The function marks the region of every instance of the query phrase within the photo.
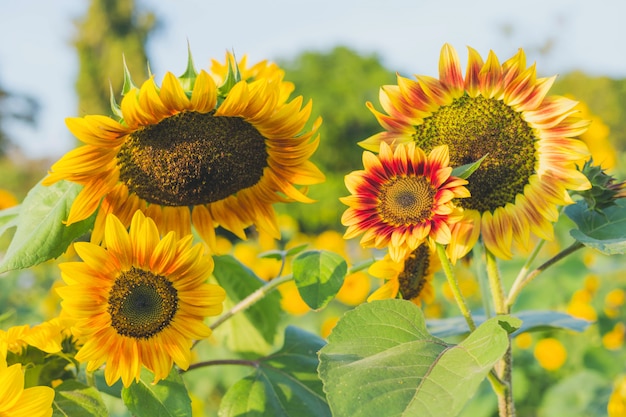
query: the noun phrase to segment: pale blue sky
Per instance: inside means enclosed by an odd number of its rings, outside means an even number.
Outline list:
[[[504,61],[521,47],[526,50],[529,62],[536,61],[539,75],[550,75],[579,69],[595,75],[626,77],[626,0],[527,0],[522,2],[505,0],[449,0],[445,1],[401,0],[317,0],[313,1],[279,0],[274,1],[242,0],[237,2],[208,0],[138,0],[139,4],[154,11],[162,25],[149,44],[150,65],[159,82],[165,70],[180,74],[185,68],[188,40],[198,68],[206,67],[211,58],[223,59],[226,50],[233,50],[239,55],[247,54],[252,61],[292,57],[303,49],[327,50],[336,45],[347,45],[361,52],[378,54],[386,67],[403,75],[424,74],[436,76],[439,51],[444,42],[452,43],[465,63],[467,45],[475,47],[484,57],[491,48]],[[84,0],[35,0],[5,1],[0,14],[0,85],[10,90],[34,95],[40,100],[42,107],[40,123],[36,129],[15,125],[10,126],[23,151],[31,157],[58,157],[75,145],[64,124],[64,118],[78,115],[73,84],[77,69],[77,60],[70,42],[74,33],[72,20],[81,16],[88,2]],[[549,53],[543,52],[550,45]]]

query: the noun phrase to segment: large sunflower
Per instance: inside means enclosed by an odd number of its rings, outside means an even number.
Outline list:
[[[439,259],[435,251],[431,250],[427,243],[423,243],[403,260],[399,262],[393,261],[388,254],[382,259],[371,265],[368,271],[371,275],[385,280],[385,283],[368,297],[368,301],[400,297],[419,305],[423,302],[430,303],[434,300],[435,295],[432,280],[436,271],[441,267]]]
[[[179,78],[167,72],[160,87],[150,77],[139,89],[127,84],[120,106],[113,109],[120,118],[119,122],[105,116],[95,115],[67,119],[68,129],[86,145],[69,152],[53,165],[44,185],[65,179],[85,186],[72,205],[66,224],[71,224],[89,217],[100,205],[92,236],[94,243],[101,241],[107,214],[114,213],[126,227],[135,212],[138,208],[154,219],[160,231],[175,230],[182,236],[190,233],[191,223],[208,244],[214,247],[216,226],[220,225],[245,239],[244,228],[253,224],[275,237],[280,237],[272,203],[288,201],[312,202],[297,185],[308,185],[323,182],[324,176],[309,159],[319,144],[316,133],[321,121],[317,120],[310,131],[303,132],[311,112],[311,101],[303,106],[302,96],[288,101],[294,85],[283,80],[284,72],[274,64],[263,62],[248,68],[244,57],[239,63],[228,53],[225,66],[214,61],[211,74],[203,70],[197,74],[190,59],[187,71]]]
[[[88,361],[87,370],[93,371],[105,363],[105,378],[109,386],[120,378],[126,387],[139,378],[142,365],[152,371],[157,381],[168,376],[174,362],[185,370],[189,365],[192,342],[209,336],[212,332],[203,321],[205,317],[221,313],[225,292],[220,286],[205,283],[214,268],[211,256],[203,256],[203,247],[199,244],[192,246],[192,235],[179,239],[174,231],[160,239],[156,224],[138,210],[132,219],[129,232],[114,215],[107,216],[104,237],[105,248],[91,243],[81,242],[75,244],[76,251],[83,261],[59,264],[67,286],[57,289],[62,299],[63,312],[76,321],[73,330],[83,344],[76,356],[77,361]]]
[[[393,152],[387,143],[381,142],[378,155],[365,151],[363,155],[364,170],[354,171],[346,176],[345,183],[351,195],[340,199],[349,207],[342,216],[342,222],[347,228],[344,236],[347,240],[363,233],[360,243],[363,247],[388,248],[391,259],[398,262],[403,260],[428,238],[432,241],[442,244],[450,243],[452,225],[462,217],[461,210],[457,209],[453,203],[454,199],[469,197],[468,190],[464,187],[466,180],[451,176],[447,146],[437,146],[427,155],[413,143],[398,145]]]
[[[381,143],[395,144],[414,143],[427,151],[442,144],[449,145],[451,166],[459,166],[473,162],[486,155],[485,160],[469,179],[468,188],[472,197],[457,202],[464,210],[463,231],[453,231],[454,237],[447,249],[458,256],[468,252],[475,243],[479,229],[488,250],[502,258],[511,258],[513,241],[523,248],[529,248],[531,233],[545,239],[553,238],[553,223],[558,217],[557,206],[573,203],[567,191],[590,188],[589,180],[575,168],[589,155],[586,145],[574,137],[587,130],[588,122],[576,117],[576,101],[562,97],[546,96],[555,78],[537,78],[535,66],[527,67],[523,49],[501,65],[494,53],[490,52],[486,62],[470,47],[466,76],[463,77],[458,54],[447,44],[442,48],[439,66],[439,79],[421,75],[414,80],[398,76],[398,84],[383,87],[379,96],[385,115],[367,104],[385,130],[361,142],[364,148],[377,151]]]

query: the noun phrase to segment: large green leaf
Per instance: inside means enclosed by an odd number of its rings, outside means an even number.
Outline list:
[[[274,291],[266,295],[260,300],[242,312],[232,317],[215,331],[216,337],[225,337],[229,348],[235,351],[251,351],[264,354],[270,351],[274,342],[281,314],[279,293]],[[215,265],[213,274],[219,283],[226,291],[227,299],[224,304],[225,311],[246,297],[266,284],[260,279],[252,271],[230,255],[214,256]]]
[[[17,220],[21,206],[20,205],[14,206],[0,211],[0,237],[9,229],[17,226]]]
[[[522,324],[512,335],[514,336],[520,333],[553,329],[565,329],[580,332],[584,331],[592,323],[586,320],[574,317],[566,313],[562,312],[547,310],[528,310],[515,313],[511,315],[522,320]],[[461,335],[469,332],[468,325],[463,317],[454,317],[442,319],[431,319],[427,320],[428,329],[431,334],[437,337],[443,338],[457,335]],[[486,319],[485,315],[474,314],[473,318],[476,324],[482,324]]]
[[[450,417],[457,415],[465,404],[474,394],[482,381],[493,366],[504,354],[509,344],[508,333],[504,328],[517,328],[520,320],[506,316],[498,316],[486,321],[458,345],[451,345],[429,334],[421,310],[412,303],[404,300],[390,299],[364,304],[345,314],[329,337],[329,342],[320,352],[320,363],[319,370],[333,415],[337,417],[403,416]]]
[[[347,264],[343,258],[337,254],[329,251],[306,251],[297,256],[293,261],[293,274],[296,285],[303,300],[313,309],[320,309],[327,305],[335,296],[341,287],[347,272]]]
[[[67,380],[55,388],[55,395],[53,403],[53,417],[79,416],[82,417],[105,417],[109,415],[100,395],[96,388],[87,386],[75,380]]]
[[[191,400],[182,379],[177,370],[173,368],[167,378],[161,380],[156,384],[152,383],[154,377],[152,373],[143,368],[140,381],[132,384],[127,388],[122,388],[122,398],[131,413],[137,417],[187,417],[191,416]]]
[[[295,327],[288,327],[285,332],[284,345],[279,351],[260,359],[254,373],[236,383],[228,390],[221,403],[219,413],[220,417],[250,416],[259,417],[318,417],[331,416],[323,391],[322,384],[317,373],[318,360],[317,353],[324,343],[319,337]]]
[[[616,205],[606,208],[599,212],[588,209],[586,202],[580,201],[573,205],[566,207],[565,211],[566,215],[575,222],[578,228],[570,231],[572,237],[586,246],[593,248],[605,254],[609,255],[622,254],[626,253],[626,199],[619,199],[615,201]]]
[[[60,256],[74,240],[88,232],[93,225],[95,215],[83,221],[67,226],[63,223],[67,218],[72,203],[83,186],[65,181],[61,181],[49,186],[44,186],[40,183],[31,189],[20,207],[19,215],[15,221],[17,228],[4,258],[0,264],[0,273],[11,270],[27,268]]]

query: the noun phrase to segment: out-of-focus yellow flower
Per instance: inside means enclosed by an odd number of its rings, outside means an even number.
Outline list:
[[[330,316],[332,317],[329,317],[322,323],[320,333],[322,338],[327,339],[330,334],[331,333],[333,328],[335,327],[339,320],[339,317],[335,316]]]
[[[589,268],[594,265],[597,261],[598,258],[597,253],[595,250],[587,249],[589,250],[585,250],[582,259],[583,262],[586,267]]]
[[[313,246],[318,249],[331,251],[336,253],[340,255],[345,258],[347,257],[346,246],[347,248],[347,243],[342,234],[334,230],[328,230],[320,233],[314,241]]]
[[[346,276],[343,284],[336,296],[337,299],[344,304],[351,306],[355,306],[365,301],[371,289],[371,278],[364,272],[360,271]]]
[[[1,210],[15,206],[19,203],[16,197],[10,192],[8,190],[0,189],[0,210]]]
[[[596,274],[589,274],[585,277],[584,284],[584,289],[590,293],[591,294],[595,294],[597,291],[600,285],[600,279],[598,275]]]
[[[560,341],[554,338],[544,338],[536,343],[534,351],[534,355],[541,367],[547,370],[552,371],[556,370],[562,367],[567,358],[567,351]]]
[[[302,315],[310,311],[310,308],[302,298],[294,281],[292,280],[280,285],[278,289],[281,295],[281,305],[283,310],[293,315]]]
[[[225,237],[223,236],[216,236],[215,253],[217,255],[221,255],[230,253],[233,249],[233,245],[231,241]]]
[[[610,291],[606,294],[605,299],[605,306],[616,308],[621,306],[625,303],[626,299],[626,293],[622,288],[618,288]]]
[[[567,313],[574,317],[590,321],[597,321],[597,314],[594,308],[588,303],[572,300],[568,305],[567,310],[566,308]]]
[[[443,304],[435,299],[432,303],[422,305],[422,309],[425,317],[430,318],[442,318],[444,315],[444,311]]]
[[[602,343],[606,349],[613,350],[617,350],[621,348],[624,344],[624,339],[626,332],[626,326],[623,322],[618,322],[611,331],[607,332],[602,338]]]
[[[521,349],[528,349],[532,345],[533,339],[532,335],[528,332],[524,332],[516,336],[514,340],[516,346]]]
[[[614,389],[609,399],[607,410],[608,412],[608,417],[622,417],[626,416],[626,376],[623,375],[618,377],[615,381],[614,385]]]
[[[478,294],[479,290],[478,282],[474,275],[469,269],[462,267],[455,269],[456,277],[458,281],[459,287],[463,295],[468,298]],[[453,303],[455,299],[453,294],[447,281],[442,284],[442,292],[445,298]]]

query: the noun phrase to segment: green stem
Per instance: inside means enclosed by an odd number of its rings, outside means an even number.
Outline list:
[[[516,280],[509,294],[506,302],[509,309],[512,307],[523,288],[531,282],[542,272],[560,260],[584,247],[582,243],[576,241],[553,257],[529,273],[522,275],[522,270]]]
[[[487,276],[484,268],[485,264],[483,260],[482,245],[475,245],[472,251],[474,253],[473,257],[474,265],[479,286],[481,294],[481,298],[485,315],[487,319],[493,316],[491,305],[489,301],[489,285]]]
[[[509,296],[507,298],[507,304],[509,309],[513,306],[509,302],[511,294],[517,294],[521,290],[521,286],[529,272],[532,264],[536,258],[544,244],[545,240],[542,239],[538,241],[529,257],[526,260],[524,264],[520,270],[509,292]]]
[[[219,360],[213,360],[200,362],[192,364],[185,370],[179,370],[180,374],[187,372],[204,367],[220,365],[235,365],[248,366],[258,368],[259,366],[259,362],[254,360],[234,359],[221,359]]]
[[[501,278],[500,273],[495,255],[492,254],[486,247],[484,248],[486,260],[486,269],[493,302],[496,315],[497,314],[508,314],[509,312],[506,303],[506,299]]]
[[[445,252],[444,247],[440,244],[436,245],[438,255],[443,269],[457,304],[471,331],[475,330],[476,326],[462,294],[460,289],[450,261]]]
[[[214,330],[235,314],[246,309],[261,299],[267,294],[276,288],[280,285],[293,279],[293,275],[292,274],[276,278],[270,281],[265,285],[254,292],[234,306],[228,311],[221,316],[213,323],[209,327]]]

